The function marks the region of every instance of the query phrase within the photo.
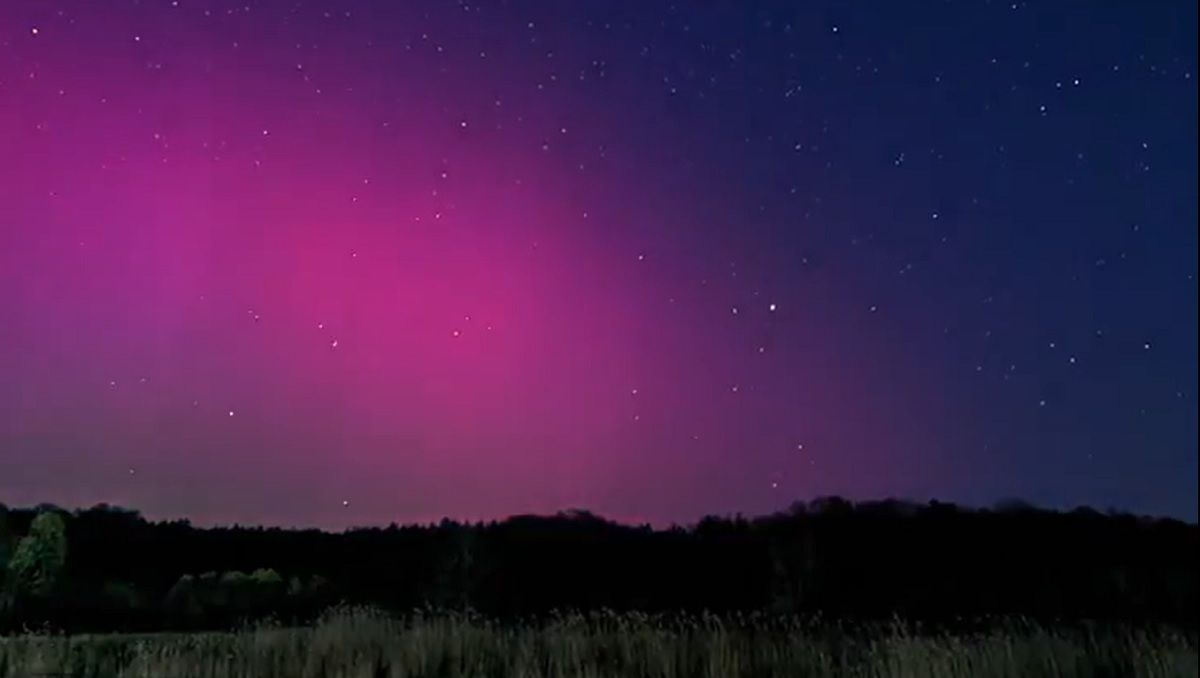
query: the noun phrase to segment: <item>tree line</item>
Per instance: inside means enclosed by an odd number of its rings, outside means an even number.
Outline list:
[[[860,502],[828,497],[764,517],[707,517],[692,526],[660,529],[619,524],[580,510],[549,516],[515,516],[502,521],[360,528],[340,532],[254,527],[197,528],[186,521],[153,522],[130,510],[104,505],[72,512],[46,505],[28,509],[0,509],[0,632],[42,626],[71,631],[223,628],[247,620],[273,616],[284,623],[304,622],[335,603],[365,604],[400,612],[422,607],[467,609],[503,619],[526,619],[558,610],[638,610],[651,613],[752,611],[869,620],[898,616],[936,624],[1014,615],[1045,621],[1115,620],[1196,626],[1199,529],[1195,524],[1086,509],[1062,512],[1012,505],[991,509],[970,509],[944,503]]]

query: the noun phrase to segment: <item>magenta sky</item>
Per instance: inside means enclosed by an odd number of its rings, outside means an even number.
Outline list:
[[[1044,348],[1043,312],[969,262],[978,251],[939,251],[938,208],[967,224],[968,192],[949,189],[935,201],[897,184],[873,193],[900,154],[881,152],[878,169],[830,176],[831,159],[854,164],[869,141],[837,122],[860,107],[814,66],[805,77],[786,75],[787,49],[754,52],[746,27],[723,29],[719,15],[687,19],[663,8],[571,14],[564,5],[417,3],[183,2],[5,2],[0,9],[0,376],[0,502],[119,503],[157,516],[223,522],[323,525],[498,516],[578,506],[621,519],[691,520],[707,512],[764,512],[816,494],[935,496],[981,502],[1015,494],[1053,502],[1124,502],[1154,510],[1175,510],[1141,486],[1113,488],[1115,462],[1098,473],[1078,451],[1094,443],[1094,428],[1039,413],[1066,389],[1026,354]],[[983,337],[975,312],[959,313],[963,288],[977,301],[994,292],[1022,328],[986,367],[997,374],[1020,362],[1012,390],[992,398],[974,385],[975,345],[946,344],[950,330]],[[739,44],[768,71],[739,95],[737,76],[723,60]],[[812,59],[833,61],[837,49],[824,22],[815,21]],[[789,113],[787,89],[808,81],[826,97]],[[1028,460],[1063,447],[1077,455],[1028,472]],[[902,274],[914,251],[930,277],[911,283]],[[721,60],[688,51],[706,41],[720,46]],[[906,219],[904,242],[876,224]],[[1160,385],[1167,403],[1191,378]],[[1152,321],[1125,328],[1136,343]],[[685,23],[704,35],[675,35]]]

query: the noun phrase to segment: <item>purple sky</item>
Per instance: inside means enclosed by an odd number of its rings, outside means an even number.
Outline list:
[[[688,521],[710,512],[765,512],[814,495],[936,497],[982,504],[1013,495],[1055,505],[1091,504],[1196,516],[1196,8],[1181,1],[1109,14],[1086,3],[1054,10],[986,3],[893,15],[834,3],[797,10],[794,3],[694,3],[68,1],[13,0],[0,5],[0,495],[7,505],[114,503],[193,521],[335,526],[588,508],[613,518]],[[1080,31],[1064,38],[1051,29],[1069,19]]]

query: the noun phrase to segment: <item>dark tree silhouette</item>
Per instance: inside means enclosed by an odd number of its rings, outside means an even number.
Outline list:
[[[133,511],[104,506],[68,513],[52,507],[7,511],[10,533],[43,541],[48,522],[61,521],[69,554],[59,580],[40,605],[0,606],[0,627],[47,622],[69,630],[94,630],[226,627],[245,619],[273,615],[288,623],[309,620],[333,603],[346,602],[403,611],[427,605],[474,610],[501,618],[525,618],[563,609],[640,610],[653,613],[757,611],[874,620],[898,615],[932,624],[963,624],[970,619],[1017,615],[1040,620],[1115,620],[1196,626],[1199,528],[1193,524],[1082,509],[1060,513],[1017,504],[977,511],[943,503],[863,502],[828,497],[759,519],[706,517],[693,526],[662,529],[616,524],[582,510],[547,516],[516,516],[501,522],[353,529],[342,533],[239,527],[198,529],[185,522],[149,522]]]

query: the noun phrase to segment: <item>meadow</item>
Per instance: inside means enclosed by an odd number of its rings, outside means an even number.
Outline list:
[[[751,615],[658,617],[634,613],[560,614],[521,623],[501,623],[467,613],[421,612],[397,617],[364,608],[339,608],[328,613],[311,627],[285,628],[266,623],[231,632],[85,635],[20,634],[0,639],[0,678],[67,676],[76,678],[565,678],[911,677],[915,678],[996,677],[1194,677],[1198,673],[1196,633],[1119,625],[1076,625],[1055,628],[1014,620],[987,624],[970,631],[928,633],[903,623],[847,626],[818,620]]]

